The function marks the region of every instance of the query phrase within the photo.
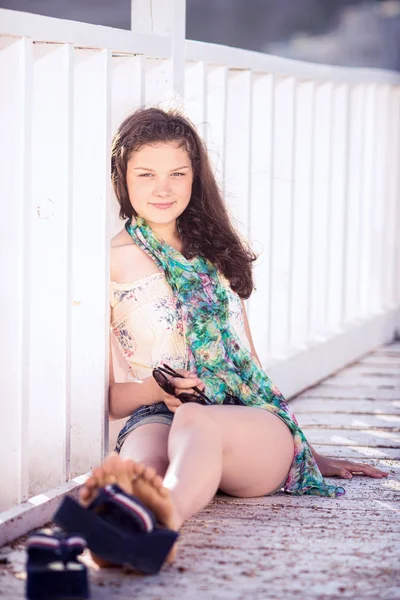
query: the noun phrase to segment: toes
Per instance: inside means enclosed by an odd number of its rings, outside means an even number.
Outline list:
[[[153,467],[149,466],[150,467],[145,467],[141,475],[142,478],[148,482],[152,482],[157,475],[156,471]]]

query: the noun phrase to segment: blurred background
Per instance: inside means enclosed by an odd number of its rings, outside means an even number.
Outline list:
[[[382,68],[400,70],[400,0],[187,0],[187,39],[217,43],[299,59],[330,64]],[[130,0],[35,0],[0,0],[0,7],[130,30]]]

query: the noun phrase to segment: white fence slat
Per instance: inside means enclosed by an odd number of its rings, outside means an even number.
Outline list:
[[[0,42],[0,79],[7,83],[7,93],[0,94],[0,161],[4,175],[0,178],[0,195],[3,200],[0,243],[0,270],[1,274],[0,313],[3,317],[0,342],[0,386],[2,391],[3,409],[0,424],[0,453],[2,457],[2,470],[3,484],[0,489],[0,512],[26,499],[28,494],[28,420],[29,400],[27,343],[29,338],[29,283],[28,272],[29,250],[29,210],[31,146],[30,137],[31,126],[32,66],[32,46],[30,41],[23,39],[2,38]]]
[[[358,317],[360,269],[360,223],[361,217],[360,210],[362,185],[363,159],[363,146],[364,132],[363,128],[364,116],[364,91],[362,86],[353,86],[350,92],[350,107],[349,140],[348,171],[348,185],[346,201],[346,220],[344,268],[344,319],[346,323]]]
[[[243,236],[247,239],[249,232],[249,199],[250,177],[250,153],[251,111],[252,75],[250,71],[229,71],[227,85],[226,120],[225,150],[224,187],[224,197],[235,224]]]
[[[67,474],[66,454],[69,444],[68,433],[69,401],[69,379],[70,279],[70,244],[71,160],[71,49],[69,45],[35,44],[34,49],[32,116],[32,200],[30,210],[31,225],[30,264],[30,352],[29,453],[30,495],[36,495],[65,481]]]
[[[290,288],[291,280],[292,209],[293,197],[293,164],[294,142],[295,112],[295,78],[276,78],[274,93],[274,114],[272,215],[271,258],[272,262],[270,295],[271,319],[270,323],[271,349],[274,356],[286,352],[289,340],[290,320],[291,292]]]
[[[145,96],[144,98],[146,107],[155,106],[163,108],[181,108],[180,101],[172,90],[172,61],[169,59],[144,58],[143,61],[145,73]]]
[[[384,206],[384,214],[383,261],[383,278],[382,285],[383,307],[394,307],[393,288],[395,280],[394,271],[394,257],[396,238],[400,238],[400,230],[396,231],[396,204],[400,199],[396,194],[396,188],[395,186],[400,164],[398,148],[400,143],[399,122],[398,113],[396,109],[394,91],[387,86],[386,123],[386,133],[385,156],[384,171],[383,175],[385,182],[385,191],[383,200]]]
[[[332,100],[331,166],[328,221],[330,226],[327,273],[327,330],[336,331],[342,326],[343,300],[344,289],[343,284],[343,275],[345,228],[345,211],[348,169],[348,133],[349,111],[349,86],[345,84],[334,85]]]
[[[109,51],[77,50],[75,54],[74,155],[73,257],[72,346],[72,437],[71,442],[72,454],[71,471],[73,476],[82,474],[101,460],[107,447],[105,425],[107,417],[108,376],[109,288],[109,238],[110,190],[110,157],[111,57]]]
[[[400,279],[399,275],[400,271],[400,238],[399,234],[400,230],[400,170],[396,166],[395,173],[396,180],[394,186],[395,191],[394,191],[396,206],[396,217],[395,222],[396,242],[394,266],[394,270],[391,275],[394,279],[394,298],[397,305],[400,305]],[[394,131],[394,135],[397,136],[398,144],[396,158],[396,165],[400,165],[400,85],[396,88],[394,88],[393,93],[395,97],[395,104],[397,116],[397,130]],[[400,336],[400,323],[397,330]]]
[[[144,77],[144,59],[139,56],[135,57],[129,56],[116,56],[111,58],[111,134],[114,135],[118,128],[124,120],[136,110],[144,105],[145,84]],[[124,224],[119,218],[119,206],[114,195],[110,212],[110,226],[109,230],[111,238],[117,234]]]
[[[388,97],[388,88],[380,85],[377,89],[377,102],[376,106],[377,114],[377,125],[375,142],[376,146],[376,156],[374,168],[376,173],[374,191],[374,198],[372,212],[372,224],[373,252],[371,258],[371,284],[372,306],[374,312],[379,312],[383,309],[384,303],[383,285],[384,277],[384,263],[387,259],[385,252],[385,239],[386,235],[385,226],[385,214],[387,191],[386,169],[388,132],[387,125]]]
[[[327,295],[327,269],[329,238],[329,229],[328,210],[330,198],[331,154],[332,97],[332,83],[325,83],[316,86],[315,90],[314,111],[314,130],[313,179],[311,221],[311,267],[310,290],[310,331],[311,337],[324,333],[326,329]]]
[[[184,98],[185,104],[185,113],[194,124],[201,137],[206,141],[206,126],[207,114],[206,91],[207,87],[206,72],[206,65],[201,61],[199,62],[187,62],[185,68],[185,94]]]
[[[224,67],[217,67],[211,66],[207,71],[207,88],[206,93],[207,111],[206,109],[207,119],[206,138],[209,155],[214,168],[214,172],[222,192],[224,192],[224,158],[226,127],[226,107],[227,85],[228,70]]]
[[[272,227],[271,222],[272,161],[273,129],[273,76],[253,74],[251,137],[250,194],[249,237],[254,250],[259,256],[254,265],[254,279],[256,288],[249,299],[249,305],[248,316],[254,344],[262,364],[266,363],[268,357],[270,330],[270,289],[271,259],[270,252]]]
[[[375,199],[376,155],[377,150],[376,145],[377,114],[376,99],[376,85],[367,85],[364,92],[364,116],[363,125],[364,131],[362,156],[362,189],[360,223],[361,234],[360,247],[359,299],[358,316],[362,318],[369,316],[372,310],[372,301],[371,286],[373,275],[372,257],[375,251],[375,241],[372,230],[373,224],[373,207]]]
[[[314,159],[314,133],[313,129],[314,93],[314,82],[298,82],[296,89],[296,115],[294,145],[294,179],[293,202],[293,222],[291,296],[290,340],[292,347],[300,346],[308,339],[309,327],[309,292],[311,237],[311,229],[310,225],[312,190],[312,178]]]

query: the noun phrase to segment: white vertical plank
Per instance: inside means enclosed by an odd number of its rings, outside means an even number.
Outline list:
[[[384,300],[383,285],[385,268],[384,264],[387,259],[385,254],[386,246],[385,214],[387,195],[387,178],[386,169],[388,134],[387,120],[388,102],[388,90],[387,86],[381,85],[377,87],[376,108],[376,119],[377,117],[375,144],[376,146],[375,175],[374,197],[372,211],[372,224],[373,252],[371,258],[371,284],[370,291],[372,298],[372,306],[373,312],[381,312],[384,307]]]
[[[227,79],[228,71],[226,67],[216,67],[210,66],[207,72],[207,95],[206,99],[207,107],[207,119],[206,138],[209,155],[213,166],[215,175],[222,192],[224,191],[224,157],[226,126],[226,108],[227,86]]]
[[[393,308],[396,306],[396,295],[395,291],[398,277],[399,279],[400,269],[396,273],[395,269],[396,265],[396,251],[397,245],[400,245],[400,223],[397,222],[397,216],[400,211],[399,167],[400,163],[400,105],[399,101],[400,97],[397,88],[391,88],[389,92],[389,109],[388,118],[389,128],[387,172],[388,184],[388,205],[387,228],[387,266],[386,271],[385,294],[386,303],[388,307]]]
[[[31,226],[30,265],[30,356],[29,449],[30,495],[34,495],[53,487],[67,479],[69,468],[68,464],[69,456],[70,352],[69,340],[71,283],[70,279],[71,151],[72,136],[71,77],[72,70],[71,49],[69,45],[35,44],[34,51],[32,117],[32,201],[30,209]]]
[[[272,163],[273,129],[273,75],[254,75],[253,79],[251,135],[251,156],[250,175],[251,179],[250,194],[249,236],[253,249],[259,256],[254,266],[254,273],[255,289],[249,300],[249,307],[248,316],[254,344],[262,364],[266,364],[268,359],[270,330],[270,313],[271,237],[272,226],[271,221]]]
[[[351,87],[350,100],[349,144],[348,167],[348,186],[346,199],[345,244],[344,269],[344,319],[346,323],[358,317],[360,289],[360,255],[361,237],[360,222],[361,218],[360,209],[360,201],[362,188],[364,124],[364,91],[361,85]]]
[[[172,90],[172,61],[168,59],[145,58],[143,61],[145,72],[145,94],[144,99],[146,107],[153,106],[164,108],[181,108],[182,103]]]
[[[111,57],[109,51],[76,50],[75,59],[74,182],[72,342],[72,458],[71,471],[74,476],[81,474],[100,462],[107,448],[106,424],[108,388],[109,272],[109,217],[111,189],[110,184],[110,155]]]
[[[185,69],[185,113],[194,124],[198,132],[205,141],[206,139],[206,128],[207,112],[206,91],[207,87],[206,70],[206,64],[202,61],[197,62],[187,62]]]
[[[311,210],[314,145],[313,117],[314,107],[314,83],[310,81],[297,82],[296,95],[296,115],[294,145],[294,178],[293,201],[293,228],[292,269],[291,284],[292,288],[291,303],[290,338],[292,346],[300,347],[307,342],[309,330],[309,317],[310,301],[309,294],[311,235]]]
[[[329,239],[329,230],[328,211],[330,195],[331,157],[331,140],[332,84],[328,82],[316,86],[315,91],[314,116],[314,156],[312,207],[311,236],[312,242],[311,256],[310,333],[313,338],[317,335],[325,333],[327,325],[327,270]]]
[[[332,100],[332,126],[331,149],[331,169],[328,219],[330,228],[327,273],[327,329],[334,332],[340,329],[343,323],[343,306],[344,284],[343,271],[344,265],[345,227],[345,217],[348,187],[347,183],[349,163],[348,153],[349,147],[348,135],[349,113],[350,106],[349,101],[349,86],[345,84],[338,84],[334,86]]]
[[[2,391],[3,405],[2,417],[0,421],[0,448],[3,484],[0,489],[0,512],[26,499],[28,495],[28,438],[29,394],[29,362],[27,353],[29,337],[29,279],[28,275],[30,223],[29,210],[30,200],[32,76],[32,45],[30,40],[24,39],[19,40],[2,38],[0,45],[0,80],[7,83],[7,93],[0,94],[0,161],[4,175],[0,180],[0,195],[3,200],[2,209],[0,247],[0,268],[1,276],[0,311],[2,318],[0,345],[0,386]]]
[[[375,240],[373,234],[373,208],[375,200],[376,154],[376,133],[377,119],[376,96],[376,88],[375,84],[365,85],[364,98],[363,141],[362,158],[362,187],[360,225],[361,234],[360,245],[359,299],[358,310],[358,317],[363,318],[368,317],[372,311],[372,303],[371,286],[374,276],[372,262],[375,249]]]
[[[182,98],[184,94],[185,64],[184,66],[185,54],[186,20],[186,0],[131,0],[131,30],[136,32],[166,36],[170,37],[171,43],[171,79],[172,88],[178,97]]]
[[[398,124],[397,116],[392,109],[392,98],[391,89],[389,85],[385,86],[384,119],[385,152],[382,165],[382,178],[384,187],[381,199],[383,206],[383,229],[382,252],[382,308],[385,309],[391,305],[391,288],[393,281],[393,262],[392,260],[396,233],[392,225],[395,223],[395,199],[393,193],[393,181],[399,169],[400,163],[395,163],[393,160],[397,153],[397,147],[399,139]],[[400,236],[400,231],[398,231],[396,236]]]
[[[394,281],[394,300],[397,305],[400,305],[400,279],[399,275],[400,271],[400,234],[399,236],[400,228],[400,169],[396,168],[396,180],[394,184],[394,191],[396,207],[395,232],[396,232],[395,243],[395,247],[394,270],[392,274]],[[397,116],[397,124],[398,122],[397,130],[394,130],[394,135],[397,135],[398,144],[397,149],[397,153],[395,157],[395,164],[400,165],[400,86],[397,86],[393,91],[395,98],[395,108]],[[399,332],[400,330],[400,324],[399,326]]]
[[[235,225],[246,240],[249,234],[250,159],[251,107],[252,75],[250,71],[238,71],[230,70],[228,74],[227,89],[225,149],[224,155],[225,159],[224,176],[224,197]]]
[[[292,216],[293,186],[293,164],[295,113],[295,81],[293,77],[275,79],[274,98],[273,172],[272,219],[271,257],[272,263],[271,271],[270,330],[271,352],[272,356],[278,356],[287,350],[289,341],[291,294],[290,286],[291,270]]]
[[[123,121],[137,109],[144,106],[145,83],[143,58],[139,56],[114,56],[111,61],[111,134],[114,135]],[[119,206],[113,192],[110,213],[110,223],[109,232],[111,237],[117,234],[124,224],[119,218]]]

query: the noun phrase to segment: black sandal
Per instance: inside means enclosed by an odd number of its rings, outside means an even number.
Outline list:
[[[71,497],[66,496],[53,518],[55,522],[67,531],[78,531],[86,540],[88,548],[96,555],[103,559],[116,565],[128,564],[143,573],[154,574],[159,572],[178,536],[177,532],[157,524],[154,514],[138,498],[123,491],[118,485],[114,484],[100,489],[95,500],[86,508]]]
[[[78,534],[68,535],[60,530],[42,529],[30,534],[27,543],[27,550],[28,556],[26,568],[27,572],[26,595],[29,600],[62,600],[66,599],[83,600],[89,598],[87,571],[86,566],[77,559],[78,555],[82,554],[86,546],[85,540]]]

